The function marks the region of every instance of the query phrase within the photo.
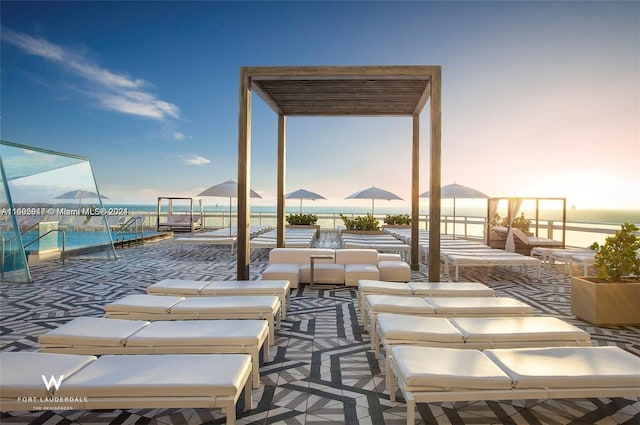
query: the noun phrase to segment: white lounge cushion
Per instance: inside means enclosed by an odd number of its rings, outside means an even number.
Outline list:
[[[175,305],[186,299],[184,297],[172,296],[157,296],[142,294],[134,294],[132,295],[128,295],[121,299],[105,305],[104,309],[106,313],[115,312],[121,313],[128,312],[135,312],[154,313],[158,314],[162,313],[166,313]]]
[[[471,315],[475,314],[482,315],[528,315],[532,314],[534,310],[531,306],[516,299],[508,297],[427,297],[426,301],[433,306],[437,314],[452,315]]]
[[[300,264],[292,263],[275,263],[267,266],[263,272],[261,278],[263,280],[286,280],[290,282],[291,288],[297,288],[299,283],[299,272]]]
[[[407,392],[415,389],[452,390],[468,389],[487,390],[509,390],[512,386],[511,378],[481,351],[443,348],[404,346],[393,346],[392,351],[393,362],[398,366],[400,376],[404,377]]]
[[[106,355],[99,358],[80,373],[75,374],[66,379],[56,395],[62,397],[67,396],[96,397],[166,397],[187,396],[191,397],[226,396],[238,393],[243,389],[242,376],[251,366],[250,356],[242,354],[208,354],[204,355],[194,354],[168,354],[166,355]]]
[[[345,264],[345,275],[344,282],[346,286],[357,286],[358,281],[362,279],[367,279],[378,280],[380,276],[379,270],[376,264]]]
[[[587,342],[591,340],[589,333],[555,317],[493,317],[491,318],[461,318],[451,319],[451,323],[461,331],[467,343],[480,343],[484,342],[491,343],[522,341],[522,342],[543,341],[568,341]]]
[[[362,264],[377,265],[378,261],[378,252],[373,249],[335,249],[335,263],[349,265]]]
[[[175,305],[170,309],[170,313],[192,313],[196,314],[217,313],[238,313],[262,311],[266,312],[270,312],[277,308],[278,298],[274,296],[222,296],[218,297],[197,297],[187,298]]]
[[[414,295],[430,296],[431,297],[445,296],[449,297],[454,296],[495,296],[495,291],[482,283],[474,282],[409,282],[408,286],[412,289]]]
[[[424,298],[409,296],[383,295],[374,295],[376,294],[367,296],[367,304],[371,311],[378,312],[401,313],[434,314],[435,310],[434,306],[428,303]]]
[[[261,339],[265,338],[268,332],[268,323],[264,320],[202,320],[200,321],[160,321],[154,322],[133,335],[127,340],[127,346],[134,347],[194,346],[251,345],[258,345]]]
[[[513,379],[515,388],[599,388],[638,387],[640,380],[640,358],[617,347],[569,347],[547,348],[509,349],[498,349],[484,350],[485,354],[499,365]]]
[[[408,282],[411,278],[411,270],[409,265],[405,262],[400,260],[392,261],[383,261],[378,261],[378,267],[380,274],[380,279],[382,280],[398,282]]]
[[[312,249],[308,248],[273,248],[269,254],[269,265],[280,263],[287,263],[291,264],[294,263],[299,265],[302,264],[309,263],[311,255],[322,255],[333,256],[335,252],[333,249],[315,248]],[[318,260],[319,263],[324,262],[336,262],[332,260]]]
[[[48,380],[53,375],[57,380],[60,375],[69,376],[94,361],[97,357],[86,355],[80,356],[74,355],[19,351],[20,352],[0,352],[0,393],[3,398],[12,397],[22,397],[29,396],[36,397],[49,395],[42,379],[43,374]]]
[[[404,283],[376,280],[360,279],[358,285],[360,291],[366,294],[385,294],[408,295],[412,294],[410,287]]]
[[[206,281],[185,280],[171,279],[164,279],[146,288],[147,294],[168,294],[191,295],[198,295],[203,288],[207,286],[210,282]]]
[[[38,341],[41,346],[85,346],[118,347],[122,346],[130,336],[139,331],[150,324],[150,322],[144,321],[112,319],[89,317],[78,317],[67,323],[46,333],[39,336]]]
[[[385,339],[418,341],[425,340],[438,343],[463,344],[464,340],[463,333],[458,329],[446,318],[430,317],[386,313],[382,313],[377,316],[378,333]]]
[[[253,294],[272,294],[279,293],[286,294],[289,288],[289,282],[286,280],[264,280],[260,281],[218,281],[208,282],[206,286],[200,290],[200,295],[215,295],[229,293],[241,293],[245,292]]]
[[[343,283],[345,276],[345,265],[332,263],[327,264],[319,263],[314,263],[314,283]],[[300,265],[300,282],[305,283],[310,283],[310,264],[305,264]]]

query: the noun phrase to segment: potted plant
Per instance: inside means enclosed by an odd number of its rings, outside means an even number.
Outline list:
[[[318,219],[316,214],[289,214],[286,218],[287,224],[288,222],[287,228],[303,227],[307,228],[310,227],[314,227],[316,230],[316,236],[320,238],[320,226],[316,224]]]
[[[344,223],[346,228],[346,232],[351,233],[364,233],[362,232],[383,234],[384,233],[380,228],[380,224],[378,220],[374,216],[368,213],[364,216],[357,216],[353,218],[350,218],[341,213],[340,215]]]
[[[399,214],[397,215],[386,215],[383,227],[404,228],[411,226],[411,217],[407,214]]]
[[[595,325],[640,325],[640,238],[637,234],[640,228],[631,223],[624,223],[614,236],[607,237],[605,243],[601,246],[595,242],[591,247],[596,252],[594,261],[594,265],[597,271],[597,277],[571,277],[571,310],[574,315]]]

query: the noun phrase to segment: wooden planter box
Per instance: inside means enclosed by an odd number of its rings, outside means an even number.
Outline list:
[[[571,277],[571,312],[577,317],[595,325],[640,325],[640,283],[596,283],[581,277]]]
[[[316,237],[319,238],[320,236],[320,225],[286,225],[285,228],[304,228],[302,229],[315,228],[316,230]]]
[[[353,230],[344,230],[340,233],[345,234],[349,234],[370,235],[383,235],[387,233],[381,230],[379,231]]]

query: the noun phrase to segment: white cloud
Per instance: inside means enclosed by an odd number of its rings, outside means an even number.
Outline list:
[[[195,155],[190,155],[183,158],[183,162],[188,165],[192,165],[199,166],[207,164],[211,162],[210,160],[201,156]]]
[[[182,140],[186,138],[185,134],[178,131],[174,131],[173,134],[173,138],[176,140]]]
[[[115,73],[92,63],[81,55],[73,51],[57,45],[42,38],[37,38],[3,27],[2,32],[2,39],[21,49],[26,53],[44,58],[72,71],[94,86],[94,89],[89,91],[83,90],[98,99],[98,104],[103,108],[127,114],[135,115],[153,119],[162,120],[169,118],[179,118],[180,110],[176,105],[157,98],[142,88],[147,84],[143,79],[134,79],[124,74]]]

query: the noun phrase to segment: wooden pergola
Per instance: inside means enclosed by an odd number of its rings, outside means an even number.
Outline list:
[[[417,271],[419,267],[419,247],[418,243],[419,217],[419,149],[420,113],[430,100],[430,171],[429,244],[429,281],[440,281],[440,216],[441,156],[441,66],[329,66],[325,67],[240,67],[238,163],[238,207],[237,280],[249,280],[250,247],[249,243],[250,207],[251,95],[253,90],[278,114],[277,185],[277,246],[284,247],[285,214],[286,116],[408,116],[413,117],[411,210],[412,226],[411,268]]]

